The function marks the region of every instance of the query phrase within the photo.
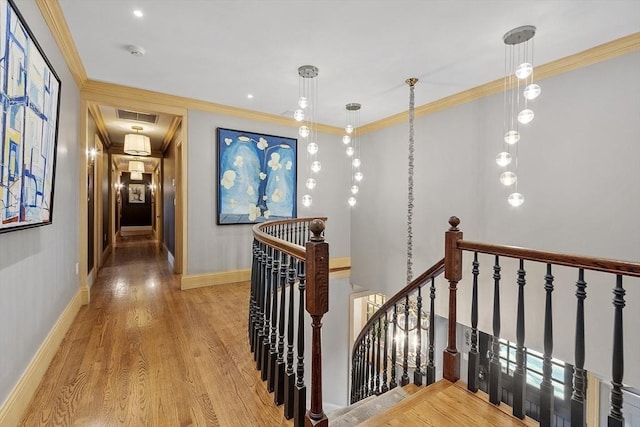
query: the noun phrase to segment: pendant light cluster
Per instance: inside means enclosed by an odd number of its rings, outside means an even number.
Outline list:
[[[504,135],[503,149],[496,157],[496,164],[505,170],[500,174],[500,181],[503,185],[514,188],[507,198],[510,205],[517,207],[524,203],[524,195],[518,192],[518,144],[521,138],[518,126],[529,124],[534,118],[534,111],[530,109],[529,102],[537,98],[541,91],[541,87],[533,82],[533,38],[537,29],[533,26],[522,26],[511,30],[503,36],[505,47],[504,109]]]
[[[298,108],[294,113],[294,118],[299,124],[299,135],[305,143],[307,155],[307,163],[308,167],[305,185],[307,190],[301,199],[303,206],[308,207],[312,205],[313,199],[311,195],[312,190],[316,187],[317,183],[315,176],[321,171],[321,164],[317,157],[319,149],[317,141],[317,119],[316,115],[317,101],[317,77],[319,72],[318,68],[312,65],[303,65],[298,68],[299,80],[299,91]]]
[[[348,199],[348,204],[352,207],[356,205],[357,201],[356,196],[359,191],[359,186],[364,177],[363,173],[361,172],[360,143],[358,136],[358,132],[360,123],[360,112],[361,104],[357,103],[350,103],[346,105],[346,117],[345,134],[342,138],[343,145],[346,145],[346,153],[349,159],[351,166],[351,180],[350,195]]]

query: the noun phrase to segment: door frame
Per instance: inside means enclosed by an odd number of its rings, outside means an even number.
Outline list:
[[[152,102],[152,96],[144,96],[130,88],[114,85],[109,85],[109,91],[102,91],[98,89],[86,88],[81,89],[80,124],[80,138],[81,144],[80,151],[84,150],[87,156],[80,155],[78,163],[79,177],[79,194],[84,196],[86,201],[86,171],[89,149],[89,141],[93,141],[88,131],[90,107],[95,104],[117,108],[142,111],[148,111],[173,115],[181,118],[180,134],[174,137],[175,141],[181,141],[181,149],[186,153],[187,143],[187,108],[172,106],[170,100],[170,96],[155,94],[158,99]],[[180,223],[176,222],[176,249],[174,269],[181,272],[185,270],[187,259],[186,241],[187,237],[187,226],[185,218],[187,218],[187,156],[182,154],[180,162],[180,171],[182,175],[177,180],[180,184],[180,193],[176,200],[176,209],[180,211]],[[78,260],[77,264],[79,277],[80,294],[82,304],[88,304],[90,300],[90,278],[87,269],[87,229],[88,215],[86,203],[79,203],[79,235]],[[110,187],[114,185],[114,178],[111,174],[109,183]]]

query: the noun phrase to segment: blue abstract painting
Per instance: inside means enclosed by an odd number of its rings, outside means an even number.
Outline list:
[[[236,224],[257,223],[275,219],[295,218],[297,214],[296,204],[297,162],[297,139],[219,128],[217,132],[218,163],[217,224]]]
[[[58,116],[60,97],[60,81],[12,1],[0,0],[0,102],[3,107],[0,113],[0,232],[52,223],[52,215]]]

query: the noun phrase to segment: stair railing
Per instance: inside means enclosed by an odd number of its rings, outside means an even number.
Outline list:
[[[516,366],[513,376],[513,415],[522,419],[525,415],[526,381],[525,312],[524,292],[526,272],[525,263],[541,263],[546,273],[540,278],[545,292],[543,373],[540,388],[540,426],[555,426],[554,409],[554,388],[552,380],[553,330],[552,293],[554,289],[554,267],[560,266],[573,268],[576,275],[576,317],[574,369],[571,399],[571,426],[586,426],[586,386],[584,365],[585,359],[585,312],[584,301],[587,297],[585,272],[601,272],[609,274],[613,290],[613,309],[608,313],[614,317],[610,411],[608,417],[608,427],[621,427],[625,424],[622,411],[623,397],[622,393],[624,364],[623,328],[623,309],[625,305],[623,279],[630,277],[640,277],[640,263],[573,255],[508,246],[465,241],[462,233],[458,228],[460,221],[457,217],[451,217],[445,239],[445,276],[449,281],[449,315],[448,344],[444,354],[443,377],[453,382],[460,378],[460,355],[456,348],[456,295],[458,282],[462,279],[462,262],[463,250],[473,254],[472,270],[473,282],[471,312],[471,348],[468,366],[468,389],[474,392],[478,391],[479,364],[478,341],[478,283],[480,272],[479,254],[489,255],[494,259],[491,268],[494,283],[493,298],[493,334],[490,351],[488,394],[490,402],[498,405],[501,400],[501,380],[502,372],[500,358],[500,290],[503,286],[501,270],[505,259],[516,260],[518,267],[514,281],[518,288],[516,325]]]
[[[479,391],[480,357],[478,338],[479,295],[482,291],[479,255],[489,256],[492,260],[489,270],[493,284],[492,335],[489,350],[488,396],[490,402],[497,405],[502,401],[502,363],[500,359],[501,302],[500,291],[504,285],[502,269],[507,259],[516,263],[515,277],[508,281],[517,285],[516,324],[516,363],[512,383],[512,401],[513,415],[521,419],[525,417],[527,369],[525,339],[525,288],[527,272],[525,265],[543,266],[544,274],[536,280],[543,285],[545,301],[543,334],[542,379],[539,398],[539,421],[541,426],[555,426],[554,409],[554,387],[552,379],[553,332],[552,294],[555,287],[554,269],[559,266],[575,271],[576,321],[572,384],[564,384],[569,388],[571,421],[572,426],[586,426],[585,315],[584,302],[587,296],[586,272],[599,272],[608,274],[613,290],[613,307],[608,314],[613,316],[613,338],[611,391],[608,427],[624,427],[623,402],[624,347],[623,342],[623,310],[626,305],[624,283],[625,278],[640,278],[640,263],[550,252],[517,247],[465,241],[458,227],[460,221],[456,216],[449,219],[450,228],[445,234],[445,257],[387,301],[380,309],[373,314],[356,339],[352,350],[351,397],[352,403],[409,382],[409,370],[413,371],[414,384],[421,385],[422,375],[426,375],[426,385],[431,384],[436,379],[433,359],[435,282],[442,272],[449,283],[448,326],[447,346],[443,353],[443,377],[453,383],[460,378],[460,355],[456,345],[458,284],[462,279],[463,251],[472,254],[471,273],[472,285],[470,350],[468,359],[467,388],[473,392]],[[428,329],[428,357],[424,373],[421,364],[421,351],[414,351],[412,356],[408,330],[414,330],[413,347],[421,349],[422,330]],[[430,296],[429,327],[422,327],[423,306],[422,289],[429,285]],[[398,379],[398,368],[402,372]]]
[[[262,378],[266,383],[268,391],[274,393],[274,404],[284,406],[284,414],[287,419],[294,418],[294,426],[301,427],[306,423],[316,426],[328,426],[328,421],[322,407],[321,329],[323,316],[328,310],[329,250],[323,236],[326,218],[301,218],[266,222],[253,226],[253,255],[248,325],[249,343]],[[306,410],[306,386],[304,381],[305,359],[304,309],[312,318],[311,361],[311,408]]]
[[[435,281],[444,272],[445,260],[443,259],[414,280],[387,301],[371,316],[354,342],[352,350],[352,363],[350,401],[354,403],[369,396],[383,393],[398,386],[408,384],[412,375],[415,385],[423,385],[425,375],[427,385],[435,382],[434,335],[434,325]],[[424,307],[428,306],[423,301],[423,289],[428,290],[429,304],[428,320]]]

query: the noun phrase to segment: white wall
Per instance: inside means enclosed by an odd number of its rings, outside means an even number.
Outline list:
[[[4,401],[61,314],[79,288],[78,278],[75,274],[78,242],[78,169],[79,143],[78,136],[80,109],[79,92],[62,56],[33,0],[18,1],[19,9],[62,81],[62,90],[54,199],[53,223],[47,226],[0,234],[0,332],[0,395],[0,402]]]
[[[494,159],[501,147],[503,111],[501,94],[416,119],[416,152],[414,228],[414,277],[443,256],[444,236],[449,215],[459,215],[466,239],[636,261],[640,260],[640,82],[640,53],[633,53],[541,81],[543,92],[535,104],[536,119],[522,133],[519,152],[519,189],[526,197],[525,204],[516,210],[506,203],[507,192],[498,181],[499,172]],[[362,146],[364,163],[372,168],[362,186],[359,204],[352,217],[352,276],[355,283],[391,295],[404,285],[406,258],[406,205],[408,124],[403,124],[365,136]],[[605,378],[610,378],[612,336],[612,282],[593,274],[587,276],[587,338],[588,344],[587,367]],[[554,296],[554,356],[573,362],[576,275],[558,271]],[[640,283],[631,280],[626,283],[625,384],[640,385],[640,365],[636,362],[640,349],[640,339],[632,327],[640,320]],[[542,350],[542,311],[544,306],[543,273],[531,269],[527,276],[527,345]],[[503,335],[515,340],[515,286],[503,283]],[[481,291],[480,329],[491,331],[492,280],[488,276]],[[460,285],[458,315],[462,322],[469,324],[470,285],[467,281]],[[428,81],[417,84],[416,91],[428,90]],[[502,272],[514,282],[513,267]],[[491,259],[480,268],[490,275]],[[467,279],[470,260],[465,260]]]
[[[188,255],[187,275],[203,274],[250,268],[251,264],[251,246],[252,242],[251,225],[216,225],[216,193],[217,177],[216,128],[220,127],[245,131],[297,138],[297,127],[287,127],[198,111],[190,110],[188,120]],[[317,178],[318,184],[313,193],[313,204],[309,209],[298,203],[298,217],[327,216],[326,239],[330,244],[330,258],[349,256],[349,243],[350,225],[348,220],[349,208],[343,195],[350,186],[350,171],[344,155],[340,136],[319,134],[319,146],[318,159],[322,164],[322,170]],[[307,168],[306,147],[299,138],[298,145],[298,200],[303,194]]]

